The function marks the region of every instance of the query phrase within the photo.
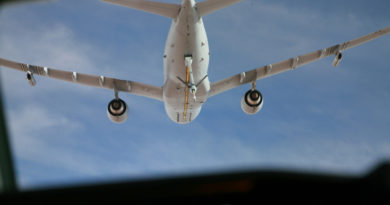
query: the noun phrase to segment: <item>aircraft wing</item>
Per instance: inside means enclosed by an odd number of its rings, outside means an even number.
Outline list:
[[[294,70],[294,69],[329,56],[331,55],[335,55],[335,58],[333,62],[333,66],[337,66],[341,59],[343,51],[354,47],[372,40],[382,36],[386,34],[390,33],[390,26],[359,38],[336,45],[329,47],[325,49],[319,50],[303,55],[288,59],[283,61],[258,68],[232,76],[228,78],[222,80],[211,84],[210,92],[209,93],[209,97],[213,96],[244,84],[250,83],[255,81],[261,79],[290,70]]]
[[[3,66],[11,68],[31,74],[32,80],[30,80],[30,84],[35,84],[35,80],[33,75],[38,75],[53,78],[60,80],[91,86],[105,88],[107,89],[131,93],[137,95],[146,97],[158,100],[163,102],[162,95],[162,88],[150,85],[148,85],[132,81],[123,80],[101,76],[89,75],[75,72],[65,71],[44,67],[20,63],[0,58],[0,66]],[[31,82],[34,81],[34,83]]]

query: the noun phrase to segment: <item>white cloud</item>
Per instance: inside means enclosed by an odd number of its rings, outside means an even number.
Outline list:
[[[58,137],[74,133],[78,130],[83,129],[80,123],[70,120],[64,116],[61,116],[56,113],[50,113],[50,110],[35,104],[30,104],[18,108],[9,110],[7,117],[9,121],[9,131],[12,138],[12,143],[16,156],[23,159],[36,160],[42,160],[43,157],[56,155],[47,153],[47,149],[51,147],[50,143],[67,141]],[[40,133],[44,131],[53,137],[52,138],[48,138]],[[66,128],[66,130],[58,130],[58,129]]]
[[[240,109],[241,92],[249,87],[237,89],[209,100],[198,119],[189,125],[176,125],[168,119],[161,103],[120,93],[130,106],[130,117],[124,125],[112,125],[105,116],[106,103],[113,97],[111,93],[41,78],[37,87],[31,89],[23,79],[25,75],[12,71],[2,71],[2,81],[5,91],[8,116],[21,179],[21,184],[26,187],[44,183],[53,183],[59,180],[65,181],[122,177],[131,177],[221,169],[256,167],[290,167],[315,170],[359,171],[375,159],[389,155],[389,141],[383,138],[384,125],[376,133],[379,137],[368,139],[363,136],[379,127],[368,125],[354,114],[357,110],[373,121],[386,118],[388,99],[385,87],[379,92],[370,92],[365,101],[349,105],[338,98],[347,96],[338,88],[344,88],[351,98],[356,97],[371,80],[364,74],[352,74],[353,69],[347,66],[344,71],[337,71],[299,72],[263,81],[258,84],[266,96],[265,107],[257,116],[245,116]],[[310,51],[333,42],[334,31],[343,38],[365,25],[364,17],[349,12],[345,21],[330,28],[338,19],[337,15],[323,17],[314,10],[295,7],[291,8],[279,3],[252,1],[245,1],[237,6],[205,18],[205,23],[214,45],[211,49],[213,55],[210,70],[210,77],[215,80],[241,71],[249,66],[273,62],[297,54],[297,50]],[[167,34],[156,28],[155,22],[146,25],[142,18],[138,25],[134,22],[130,25],[143,30],[139,33],[131,31],[117,36],[116,30],[101,29],[120,39],[125,37],[131,40],[109,49],[81,37],[80,30],[64,22],[52,24],[13,20],[5,15],[0,22],[1,43],[0,56],[12,59],[62,69],[70,69],[93,74],[108,74],[158,85],[162,80],[162,48],[153,44],[164,40],[154,38]],[[379,99],[383,101],[372,104],[379,110],[363,112],[359,109]],[[317,30],[301,34],[296,27]],[[129,19],[121,19],[118,28]],[[99,12],[106,17],[115,14]],[[351,92],[355,87],[362,84],[357,91]],[[112,7],[112,11],[126,11]],[[350,136],[360,132],[360,136]],[[313,21],[317,23],[309,27]]]
[[[96,72],[97,64],[93,59],[99,59],[99,52],[94,48],[76,38],[73,33],[69,28],[62,24],[50,25],[31,25],[21,21],[15,21],[12,19],[5,19],[0,25],[4,30],[0,31],[1,41],[0,54],[3,58],[7,58],[13,60],[30,64],[45,66],[65,70],[72,71],[76,70],[85,73],[92,73]],[[50,95],[67,90],[74,90],[74,85],[70,85],[66,82],[60,82],[42,77],[36,75],[37,85],[34,89],[28,86],[23,73],[11,70],[6,70],[2,68],[2,86],[7,96],[12,96],[13,99],[22,100],[45,93]],[[78,92],[89,92],[93,88],[80,86]]]
[[[96,66],[90,59],[91,56],[98,56],[98,52],[94,52],[95,49],[87,44],[83,43],[76,39],[73,33],[69,28],[62,24],[33,26],[24,24],[19,21],[16,22],[11,19],[9,20],[6,19],[0,26],[5,29],[1,33],[1,44],[2,44],[0,52],[3,57],[23,62],[27,61],[31,64],[42,65],[57,68],[72,67],[86,73],[93,71]]]

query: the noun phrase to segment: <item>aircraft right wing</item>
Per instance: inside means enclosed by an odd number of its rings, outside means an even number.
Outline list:
[[[335,55],[335,58],[333,62],[333,66],[337,66],[340,61],[342,57],[342,51],[349,49],[372,40],[380,37],[386,34],[390,33],[390,26],[359,38],[329,47],[325,49],[319,50],[303,55],[292,58],[276,63],[265,66],[235,75],[212,84],[210,89],[209,96],[210,97],[247,83],[256,82],[256,80],[262,79],[277,74],[290,70],[294,70],[296,68],[332,55]]]
[[[104,88],[112,90],[119,92],[120,91],[126,92],[145,97],[150,98],[161,101],[163,101],[162,92],[162,88],[132,81],[129,81],[106,77],[102,76],[98,76],[79,73],[75,72],[65,71],[44,67],[20,63],[1,58],[0,59],[0,66],[4,66],[28,73],[27,74],[27,77],[31,85],[35,85],[34,74],[48,77],[70,82],[75,83],[91,86]]]

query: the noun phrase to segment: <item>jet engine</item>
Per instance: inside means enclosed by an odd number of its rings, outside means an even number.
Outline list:
[[[31,86],[35,86],[36,85],[36,81],[34,77],[32,72],[28,71],[26,75],[26,77],[28,81]]]
[[[263,99],[262,95],[259,90],[253,89],[254,90],[250,89],[252,90],[247,91],[243,97],[241,101],[241,107],[244,112],[248,114],[254,114],[258,112],[262,108],[263,104]]]
[[[340,62],[342,58],[343,57],[341,52],[337,52],[332,63],[334,67],[337,67]]]
[[[107,114],[110,120],[116,123],[123,123],[127,118],[129,113],[127,104],[121,99],[119,98],[115,99],[113,99],[108,105],[108,107]]]

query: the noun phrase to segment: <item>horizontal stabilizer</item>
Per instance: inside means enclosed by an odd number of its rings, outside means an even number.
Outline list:
[[[175,18],[178,16],[181,6],[177,4],[164,3],[160,2],[155,2],[143,0],[102,0],[102,1],[115,4],[122,6],[124,6],[135,9],[140,10],[151,13],[171,18]]]
[[[204,16],[215,11],[226,7],[230,5],[242,1],[240,0],[209,0],[201,2],[200,2],[196,4],[197,9],[199,17],[200,16]]]

